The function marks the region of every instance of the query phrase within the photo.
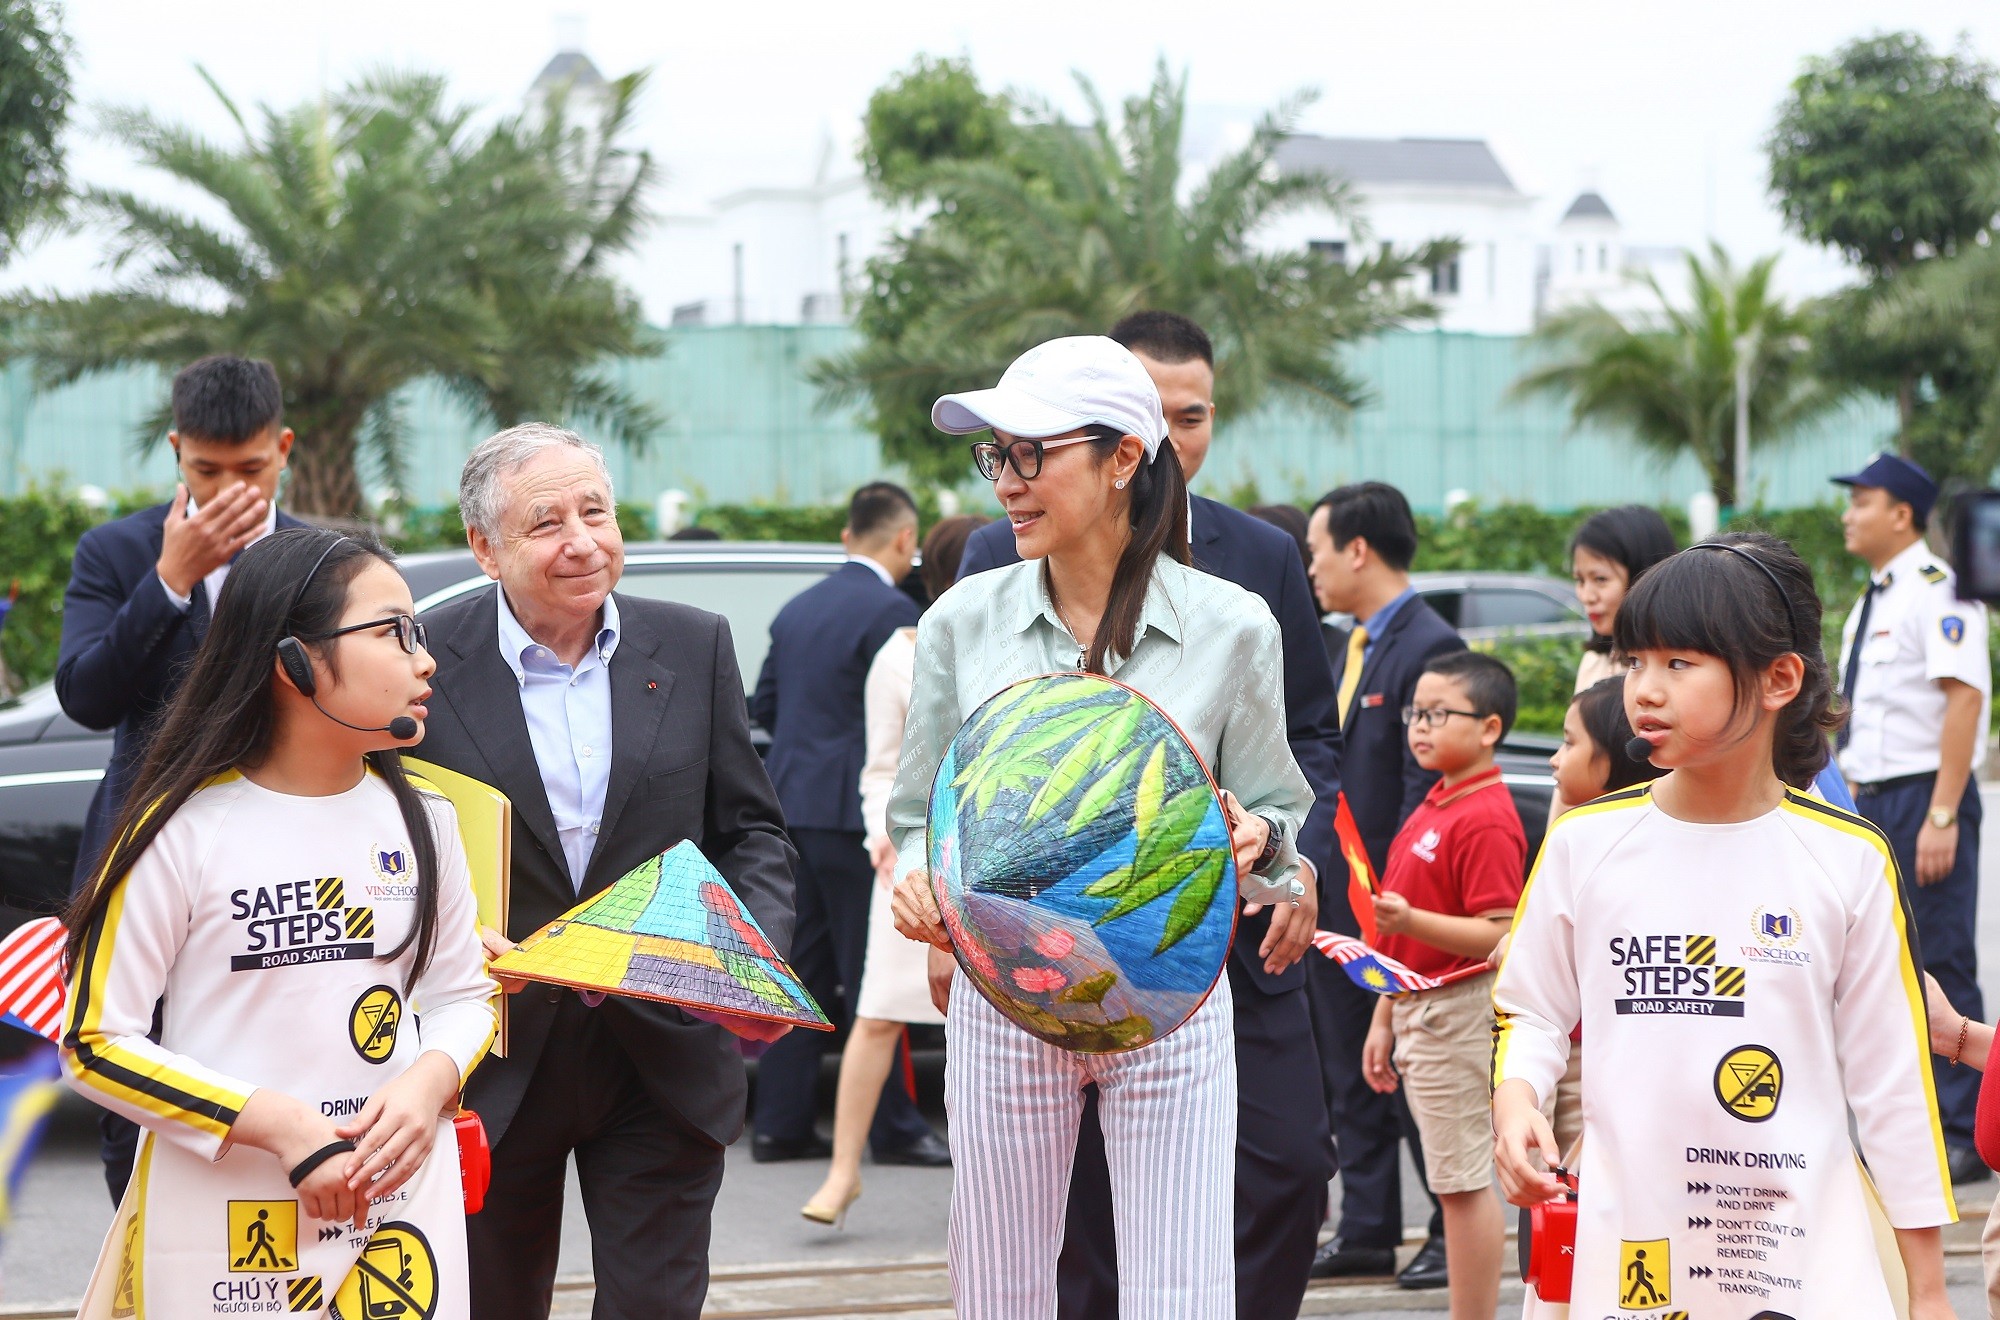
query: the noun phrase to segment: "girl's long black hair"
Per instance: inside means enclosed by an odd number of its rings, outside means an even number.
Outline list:
[[[320,529],[290,529],[272,534],[241,553],[230,570],[207,633],[178,692],[169,703],[111,837],[114,841],[92,879],[76,894],[66,914],[68,959],[76,966],[88,927],[103,914],[118,886],[165,825],[196,791],[216,776],[245,765],[256,766],[268,753],[276,721],[272,688],[277,643],[286,636],[299,637],[330,672],[338,673],[334,642],[318,638],[340,624],[351,582],[370,562],[394,563],[380,546]],[[438,916],[438,850],[430,812],[405,773],[398,751],[369,752],[367,760],[393,792],[411,841],[418,881],[416,918],[406,938],[380,958],[393,959],[415,946],[406,991],[427,969],[435,947]]]
[[[1664,772],[1647,761],[1634,759],[1627,750],[1635,734],[1626,717],[1623,700],[1623,675],[1603,679],[1573,697],[1572,702],[1589,737],[1606,759],[1608,771],[1604,792],[1613,792],[1659,777]]]
[[[1571,559],[1580,547],[1622,566],[1627,572],[1626,590],[1628,594],[1646,572],[1678,551],[1671,527],[1656,509],[1636,504],[1605,509],[1586,518],[1576,529],[1567,548]],[[1593,631],[1585,644],[1588,649],[1608,654],[1612,649],[1613,637]]]
[[[1116,566],[1105,612],[1084,660],[1084,669],[1096,673],[1105,673],[1108,655],[1130,656],[1136,641],[1138,625],[1156,560],[1165,553],[1181,564],[1190,564],[1188,521],[1189,497],[1182,468],[1171,440],[1163,440],[1151,461],[1142,461],[1132,477],[1129,510],[1131,534]],[[1111,426],[1093,425],[1086,428],[1094,438],[1090,448],[1101,465],[1115,452],[1124,434]]]
[[[1760,674],[1786,652],[1800,655],[1806,673],[1799,693],[1779,714],[1773,742],[1773,769],[1781,780],[1795,788],[1806,788],[1829,760],[1828,736],[1843,723],[1844,713],[1835,710],[1833,687],[1821,640],[1822,608],[1809,569],[1786,542],[1763,532],[1728,533],[1675,555],[1652,568],[1622,603],[1614,623],[1616,649],[1627,656],[1646,649],[1693,651],[1722,658],[1731,670],[1735,695],[1732,719],[1740,719],[1751,708]]]

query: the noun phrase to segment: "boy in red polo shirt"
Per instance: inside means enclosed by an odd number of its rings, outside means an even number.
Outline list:
[[[1438,977],[1484,966],[1512,919],[1524,882],[1527,838],[1494,760],[1494,750],[1514,721],[1517,684],[1503,662],[1477,652],[1455,652],[1431,659],[1403,713],[1414,758],[1442,777],[1404,824],[1392,845],[1375,908],[1380,950],[1421,974]],[[1452,1320],[1487,1320],[1497,1308],[1504,1238],[1502,1210],[1493,1193],[1491,1103],[1492,971],[1435,990],[1379,1000],[1361,1060],[1365,1078],[1378,1092],[1394,1091],[1401,1080],[1422,1138],[1428,1185],[1443,1207]]]

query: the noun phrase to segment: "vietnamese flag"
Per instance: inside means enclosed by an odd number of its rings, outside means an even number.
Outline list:
[[[1373,909],[1373,898],[1377,890],[1375,878],[1358,827],[1343,791],[1337,795],[1335,829],[1341,852],[1349,865],[1348,900],[1358,922],[1362,942],[1374,946],[1378,936]]]

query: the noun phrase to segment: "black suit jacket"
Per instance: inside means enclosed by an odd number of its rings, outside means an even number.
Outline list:
[[[1466,649],[1458,633],[1419,596],[1406,601],[1388,621],[1384,635],[1373,641],[1344,727],[1347,798],[1377,876],[1383,875],[1390,846],[1403,821],[1419,805],[1438,776],[1418,765],[1409,749],[1400,711],[1409,703],[1427,661],[1436,654]],[[1359,934],[1351,912],[1344,899],[1330,911],[1322,908],[1322,926],[1352,934]],[[1345,648],[1333,656],[1336,690],[1345,670]]]
[[[610,667],[614,728],[611,771],[598,838],[579,891],[573,890],[522,710],[518,681],[499,651],[497,587],[425,613],[437,667],[425,738],[413,754],[496,786],[514,806],[509,937],[519,941],[650,857],[691,838],[721,873],[781,953],[789,949],[793,923],[792,852],[774,794],[753,746],[730,631],[723,617],[679,604],[618,595],[621,634]],[[719,1144],[732,1142],[742,1131],[747,1078],[732,1035],[664,1003],[612,996],[598,1006],[651,1097]],[[533,984],[509,1000],[509,1055],[482,1062],[467,1087],[467,1104],[479,1112],[496,1145],[514,1116],[540,1058],[561,992]]]
[[[1341,788],[1343,755],[1331,672],[1320,637],[1318,614],[1295,540],[1280,529],[1218,502],[1195,496],[1191,502],[1191,549],[1194,566],[1261,596],[1279,624],[1283,646],[1288,737],[1293,756],[1317,798],[1296,843],[1320,875],[1322,912],[1330,899],[1345,906],[1346,865],[1340,862],[1336,876],[1333,822],[1336,795]],[[1274,978],[1265,972],[1257,952],[1270,923],[1268,912],[1238,923],[1233,953],[1259,989],[1275,994],[1303,984],[1306,971],[1301,962]],[[1003,519],[976,530],[968,542],[959,577],[1020,561],[1010,524]]]
[[[869,566],[851,561],[790,600],[771,622],[769,647],[750,706],[752,718],[772,736],[766,766],[790,827],[864,832],[858,783],[866,751],[864,686],[873,659],[896,629],[917,624],[920,611],[911,596],[885,583]]]
[[[55,684],[62,710],[78,723],[95,730],[114,729],[113,752],[88,810],[72,882],[80,884],[94,869],[147,750],[161,714],[207,629],[212,609],[205,582],[195,584],[190,607],[183,612],[168,599],[156,572],[171,504],[159,504],[89,530],[77,543],[64,600],[63,625]],[[306,525],[280,511],[275,530]]]

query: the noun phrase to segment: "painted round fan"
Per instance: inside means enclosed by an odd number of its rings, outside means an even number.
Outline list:
[[[1167,1035],[1194,1013],[1220,976],[1235,922],[1237,879],[1221,800],[1204,764],[1172,721],[1139,692],[1101,676],[1065,672],[1019,681],[982,703],[957,733],[933,781],[928,818],[929,870],[958,963],[981,993],[1007,1017],[1040,1039],[1083,1054],[1130,1050]]]

